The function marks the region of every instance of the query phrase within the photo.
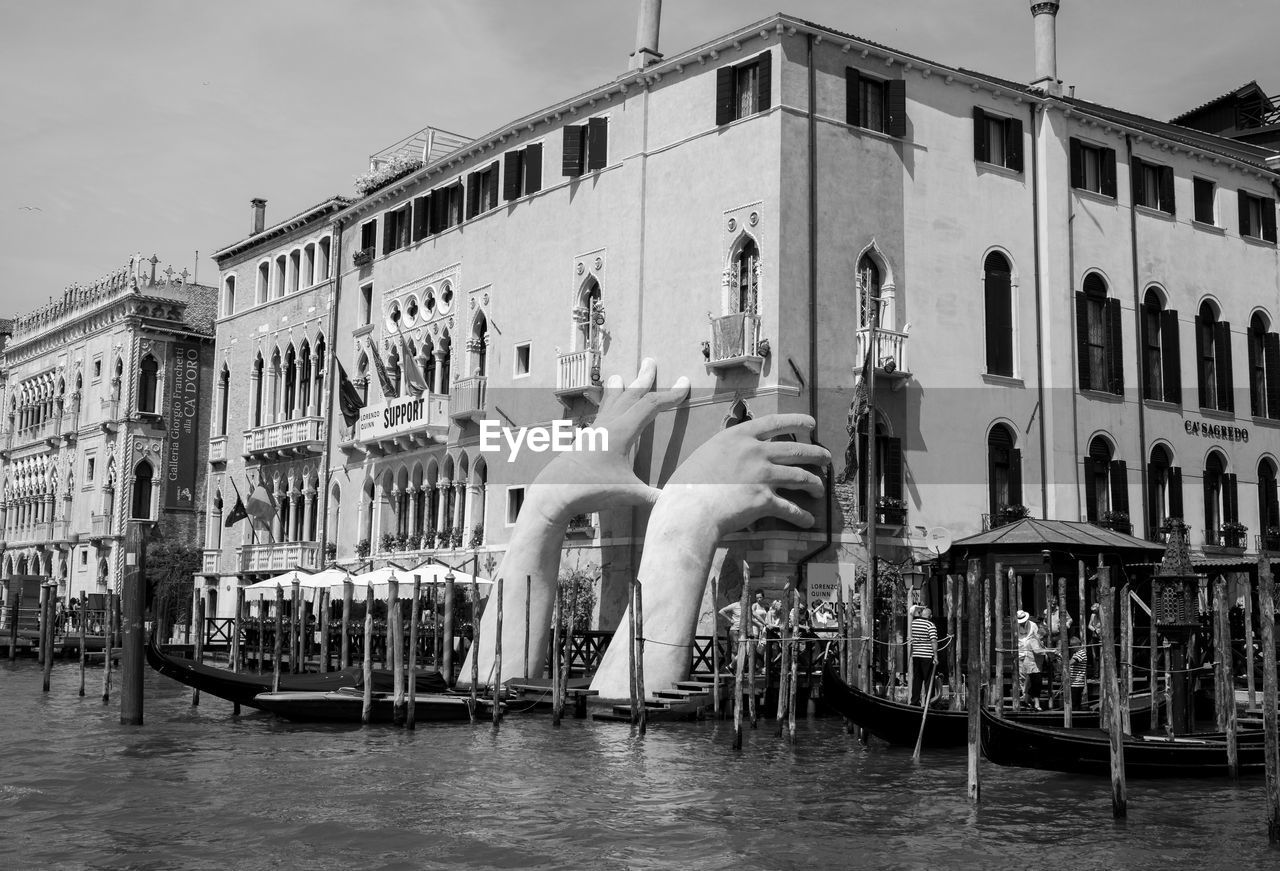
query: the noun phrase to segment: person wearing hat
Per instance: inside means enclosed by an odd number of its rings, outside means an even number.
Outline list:
[[[911,704],[921,704],[922,689],[936,670],[938,641],[938,631],[931,618],[931,610],[927,607],[917,606],[913,609],[910,634],[911,650]],[[924,698],[927,699],[932,693],[932,686],[925,689]]]
[[[1038,628],[1025,610],[1018,610],[1016,614],[1018,635],[1019,673],[1022,684],[1022,703],[1037,710],[1041,710],[1039,698],[1042,686],[1041,660],[1044,655],[1044,649],[1040,641]]]

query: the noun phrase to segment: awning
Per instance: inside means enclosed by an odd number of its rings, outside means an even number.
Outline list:
[[[1047,549],[1072,552],[1077,554],[1118,553],[1130,557],[1155,557],[1165,551],[1165,544],[1149,541],[1089,523],[1025,518],[1009,524],[955,541],[952,548],[956,553],[1025,552]]]

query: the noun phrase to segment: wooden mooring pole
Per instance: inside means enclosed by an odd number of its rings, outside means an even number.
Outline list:
[[[636,633],[635,637],[636,649],[636,657],[635,661],[637,694],[639,702],[638,734],[642,736],[646,734],[647,728],[647,710],[644,671],[644,633],[642,593],[642,585],[638,576],[634,582],[634,604]]]
[[[504,580],[500,575],[497,580],[495,592],[496,598],[496,605],[494,666],[495,670],[492,679],[492,721],[495,728],[500,726],[502,711],[502,702],[501,693],[502,687],[503,623],[503,590]]]
[[[792,649],[790,642],[794,629],[789,620],[784,624],[781,635],[780,648],[781,653],[777,704],[776,709],[776,735],[781,738],[787,713],[790,696],[791,653]],[[793,609],[789,607],[790,584],[788,584],[784,589],[782,603],[789,615]],[[745,612],[744,608],[744,630],[745,628]]]
[[[112,623],[114,612],[112,605],[113,591],[108,589],[105,600],[103,617],[104,649],[104,669],[102,689],[102,704],[109,704],[111,689],[112,657]]]
[[[414,731],[416,723],[416,684],[418,655],[419,629],[421,617],[421,608],[422,590],[421,575],[415,574],[413,578],[413,597],[410,615],[407,687],[407,708],[404,728]],[[451,686],[451,673],[444,678]]]
[[[552,717],[552,726],[559,727],[561,722],[564,701],[561,691],[561,672],[563,668],[562,659],[561,627],[563,622],[564,608],[564,592],[557,584],[553,608],[552,629],[551,662]],[[526,635],[526,648],[529,641]]]
[[[1259,577],[1258,604],[1261,640],[1263,653],[1263,723],[1265,747],[1265,778],[1268,839],[1272,845],[1280,844],[1280,731],[1278,727],[1278,687],[1275,622],[1275,588],[1268,555],[1264,553],[1259,555]]]
[[[1253,599],[1254,591],[1250,588],[1248,574],[1239,574],[1245,585],[1244,606],[1243,611],[1245,634],[1245,654],[1247,689],[1247,710],[1254,713],[1257,709],[1256,685],[1254,669],[1255,663],[1253,619]]]
[[[437,670],[443,678],[447,686],[451,688],[455,683],[454,641],[455,637],[455,601],[456,580],[450,571],[446,574],[443,589],[443,620],[442,635],[443,653],[441,661],[437,666]],[[433,625],[436,619],[436,614],[432,613]],[[432,585],[432,591],[438,589],[437,585]]]
[[[568,685],[571,677],[573,653],[573,638],[575,630],[575,604],[578,599],[578,589],[579,579],[575,573],[568,591],[564,612],[565,630],[563,640],[563,666],[561,670],[559,683],[556,687],[557,697],[562,711],[568,692]]]
[[[1132,735],[1130,711],[1130,697],[1133,691],[1133,653],[1134,649],[1132,607],[1129,583],[1121,585],[1119,593],[1119,601],[1121,628],[1121,648],[1123,655],[1120,671],[1120,688],[1119,701],[1121,709],[1121,721],[1125,735]]]
[[[994,714],[999,719],[1003,719],[1004,689],[1004,661],[1005,595],[1006,587],[1002,564],[997,563],[992,585],[994,589],[994,655],[995,661],[993,678],[995,687]]]
[[[366,608],[362,651],[363,659],[363,678],[362,723],[367,725],[371,722],[372,712],[373,679],[372,672],[374,613],[374,585],[371,583],[366,586]],[[276,649],[279,650],[278,632]],[[277,657],[277,676],[278,674],[278,655]]]
[[[44,676],[44,666],[47,661],[51,661],[51,642],[49,613],[50,587],[47,583],[42,583],[39,587],[39,600],[38,604],[39,624],[37,664],[41,666],[43,685],[43,692],[49,692],[49,682],[48,677]]]
[[[240,673],[243,669],[243,663],[245,656],[243,641],[247,614],[244,586],[237,586],[236,591],[235,614],[231,629],[232,637],[231,665],[233,673]],[[233,716],[238,716],[241,712],[239,702],[234,702],[233,707]]]
[[[1219,646],[1215,654],[1217,669],[1216,679],[1222,686],[1222,711],[1227,753],[1228,771],[1231,778],[1237,779],[1239,775],[1236,704],[1234,696],[1233,663],[1233,654],[1230,631],[1226,581],[1220,574],[1214,581],[1214,591],[1218,629],[1217,638]],[[1273,657],[1275,652],[1268,652]]]
[[[402,617],[399,598],[399,583],[392,572],[388,580],[388,603],[387,630],[389,653],[389,665],[392,675],[393,704],[392,711],[392,725],[402,726],[405,718],[404,708],[405,704],[403,656],[404,655]]]
[[[340,669],[350,668],[350,623],[353,604],[353,583],[349,575],[343,580],[343,595],[341,625],[340,652]]]
[[[1124,762],[1124,735],[1120,702],[1114,638],[1114,616],[1113,612],[1114,596],[1110,581],[1110,567],[1102,566],[1097,569],[1099,615],[1102,637],[1101,658],[1102,666],[1102,693],[1106,703],[1107,721],[1106,725],[1110,739],[1110,764],[1113,816],[1117,818],[1127,817],[1127,804]]]
[[[800,648],[799,635],[800,595],[797,587],[792,586],[792,596],[790,644],[791,648],[788,693],[788,712],[787,723],[788,739],[794,743],[796,729],[796,714],[798,690],[798,664]]]
[[[470,585],[471,593],[471,660],[472,664],[469,709],[472,724],[476,723],[477,695],[478,691],[479,627],[480,614],[479,607],[478,583],[474,571]],[[434,613],[432,619],[433,627],[435,624]]]
[[[279,687],[281,666],[283,638],[283,601],[283,586],[277,582],[276,589],[274,622],[275,622],[273,642],[273,677],[272,692],[279,692]]]
[[[733,749],[740,750],[742,746],[742,735],[744,676],[744,670],[746,659],[746,642],[741,633],[742,622],[740,618],[739,625],[740,629],[735,652],[734,716],[734,732]],[[748,585],[744,582],[740,599],[740,604],[744,614],[748,604]]]
[[[15,584],[16,588],[16,594],[13,599],[14,604],[9,615],[10,621],[9,630],[9,662],[16,662],[19,619],[23,595],[23,586],[20,581]]]
[[[198,594],[195,603],[195,609],[194,632],[195,636],[194,649],[194,658],[197,665],[202,664],[203,660],[205,625],[205,611],[206,603],[203,594]],[[200,691],[198,687],[192,690],[192,706],[198,706],[200,702]]]
[[[718,619],[719,597],[718,574],[712,572],[711,581],[711,600],[712,622],[711,657],[713,696],[713,717],[719,721],[721,714],[720,691],[721,687],[719,653],[719,623]]]
[[[319,600],[317,618],[317,624],[320,634],[319,664],[318,669],[320,673],[327,673],[330,665],[331,646],[330,631],[330,590],[326,587],[318,591]]]
[[[526,584],[525,597],[523,661],[524,665],[523,673],[526,679],[531,678],[530,655],[531,617],[531,575],[526,575]],[[542,673],[540,668],[537,676],[541,677]]]
[[[78,625],[79,641],[79,659],[80,673],[79,696],[83,697],[86,693],[86,628],[88,620],[87,607],[87,592],[82,590],[80,594],[80,604]]]
[[[969,605],[967,678],[966,685],[966,702],[968,719],[967,782],[967,794],[969,801],[976,804],[980,801],[979,761],[980,751],[980,713],[982,702],[981,686],[983,669],[978,651],[985,647],[982,635],[983,623],[977,617],[980,600],[981,562],[976,559],[969,559],[966,588]]]
[[[1069,629],[1067,625],[1068,617],[1066,587],[1066,578],[1061,576],[1057,580],[1058,625],[1059,635],[1059,681],[1063,703],[1063,725],[1069,729],[1072,725],[1073,712],[1071,695]]]
[[[290,631],[290,672],[296,674],[301,671],[300,654],[302,641],[301,632],[305,617],[300,591],[300,580],[295,571],[291,586]]]

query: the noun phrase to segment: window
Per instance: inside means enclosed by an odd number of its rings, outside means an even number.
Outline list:
[[[86,483],[90,483],[94,481],[96,464],[96,459],[93,457],[88,457],[86,461],[85,476]]]
[[[1151,452],[1147,475],[1148,495],[1148,539],[1159,540],[1158,534],[1167,520],[1174,519],[1181,521],[1183,517],[1182,480],[1180,468],[1173,466],[1171,456],[1167,448],[1158,444]]]
[[[1155,165],[1134,157],[1131,162],[1131,173],[1132,195],[1135,204],[1164,212],[1170,215],[1175,215],[1174,194],[1174,177],[1172,167]]]
[[[432,191],[425,197],[417,199],[415,203],[422,202],[423,218],[415,217],[415,221],[425,221],[423,236],[442,232],[463,221],[464,191],[463,181],[459,180],[450,185]]]
[[[1258,238],[1271,243],[1277,243],[1276,202],[1274,198],[1259,196],[1240,190],[1238,194],[1239,200],[1239,223],[1241,236]]]
[[[1096,273],[1089,273],[1084,282],[1084,291],[1076,293],[1078,371],[1080,388],[1124,395],[1123,370],[1121,315],[1119,299],[1108,298],[1106,282]]]
[[[514,377],[524,377],[530,375],[530,356],[531,344],[526,342],[515,346],[514,373]]]
[[[371,252],[376,248],[377,223],[376,219],[365,222],[361,225],[360,232],[360,248],[358,253],[365,252]]]
[[[521,486],[519,487],[509,487],[507,491],[506,524],[511,525],[515,524],[523,504],[525,495],[525,488]]]
[[[1009,506],[1022,505],[1021,453],[1014,445],[1014,437],[1008,426],[998,424],[992,428],[988,438],[988,462],[989,508],[992,518],[999,518]]]
[[[361,297],[361,317],[360,321],[361,325],[367,325],[371,323],[372,312],[373,308],[372,302],[373,292],[373,284],[368,284],[360,287]]]
[[[1225,472],[1226,463],[1221,453],[1214,451],[1207,456],[1203,477],[1203,487],[1205,530],[1205,543],[1209,545],[1226,544],[1233,547],[1231,540],[1224,540],[1222,526],[1225,524],[1238,522],[1238,496],[1236,476]]]
[[[1070,183],[1073,188],[1090,191],[1110,198],[1116,198],[1116,155],[1114,149],[1086,143],[1071,137],[1069,146],[1070,152]]]
[[[235,303],[236,281],[234,274],[226,277],[224,284],[223,307],[222,316],[228,316],[235,313]]]
[[[1086,498],[1086,517],[1089,522],[1118,526],[1122,529],[1129,524],[1128,511],[1127,467],[1124,461],[1114,459],[1112,448],[1107,439],[1097,435],[1091,442],[1088,455],[1084,459]]]
[[[383,223],[383,256],[406,246],[410,243],[410,232],[412,220],[412,204],[406,204],[400,208],[385,213]]]
[[[1277,477],[1276,466],[1271,460],[1264,458],[1259,462],[1258,473],[1259,530],[1263,538],[1263,549],[1273,552],[1280,549],[1280,499],[1277,492]]]
[[[89,549],[85,548],[80,550],[80,556],[81,558],[80,563],[82,567],[87,566],[88,558],[88,550]]]
[[[467,202],[466,215],[468,219],[496,207],[498,203],[498,181],[499,163],[495,161],[484,169],[470,173],[467,182]]]
[[[1215,193],[1215,183],[1209,180],[1200,178],[1193,178],[1194,207],[1195,211],[1194,220],[1201,223],[1212,225],[1216,225]]]
[[[608,123],[606,117],[590,118],[586,124],[565,126],[564,133],[562,175],[566,177],[579,177],[585,172],[603,168],[607,163]]]
[[[1141,368],[1143,398],[1181,404],[1181,391],[1177,312],[1163,309],[1159,293],[1154,289],[1148,289],[1144,299],[1141,324]]]
[[[752,239],[746,238],[733,259],[734,266],[732,276],[736,291],[731,297],[732,313],[740,312],[754,315],[758,313],[759,296],[760,257],[758,247]]]
[[[148,354],[143,358],[139,371],[137,408],[139,412],[150,413],[157,413],[158,363],[153,355]]]
[[[151,519],[153,473],[151,465],[144,460],[138,463],[134,471],[133,496],[131,506],[131,518],[136,519]]]
[[[523,148],[510,151],[504,156],[503,179],[503,197],[505,201],[512,201],[523,195],[535,193],[541,189],[542,171],[542,143],[534,143]]]
[[[749,62],[732,66],[725,66],[717,70],[716,95],[716,125],[723,125],[769,109],[771,104],[771,53],[766,52]]]
[[[875,470],[877,478],[874,490],[878,498],[902,500],[904,471],[901,440],[884,434],[884,427],[877,422],[877,433],[875,438],[876,454]],[[867,432],[866,417],[862,417],[858,437],[858,458],[867,458]],[[858,494],[867,493],[867,463],[861,462],[858,469]],[[859,500],[860,520],[867,520],[865,498]]]
[[[93,366],[92,371],[94,380],[101,378],[102,372],[102,361],[100,357],[93,360]]]
[[[1248,335],[1248,346],[1251,410],[1252,416],[1280,419],[1280,335],[1268,331],[1267,321],[1261,313],[1256,313],[1251,320]]]
[[[894,137],[906,137],[906,112],[905,81],[901,80],[884,81],[865,75],[853,68],[846,68],[846,105],[847,123],[853,126],[884,133]]]
[[[266,302],[269,298],[270,270],[270,263],[264,260],[258,267],[255,304],[260,304]]]
[[[989,114],[979,107],[973,108],[974,135],[974,160],[1009,168],[1018,172],[1023,172],[1023,146],[1022,123],[1019,119],[1001,117]]]
[[[220,387],[218,400],[219,404],[218,415],[218,435],[227,435],[228,416],[230,401],[230,376],[229,369],[225,363],[219,374]]]
[[[1218,320],[1213,306],[1207,300],[1201,307],[1196,319],[1196,344],[1198,387],[1200,408],[1234,411],[1230,331],[1230,323]]]
[[[1012,298],[1011,271],[1007,258],[993,251],[986,259],[984,266],[984,301],[986,332],[986,370],[989,374],[1013,377],[1014,373],[1013,311]]]

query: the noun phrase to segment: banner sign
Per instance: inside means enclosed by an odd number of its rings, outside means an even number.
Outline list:
[[[1189,435],[1198,435],[1206,439],[1221,440],[1245,443],[1249,442],[1249,430],[1245,428],[1190,420],[1185,420],[1184,429]]]
[[[200,412],[200,347],[193,343],[175,342],[171,347],[167,389],[169,399],[166,410],[165,463],[165,485],[164,510],[195,510],[195,494],[198,460],[197,454]]]
[[[430,426],[439,427],[447,425],[448,417],[448,397],[443,395],[424,395],[415,397],[392,398],[384,403],[368,406],[361,410],[355,433],[356,440],[362,443],[417,432]]]

